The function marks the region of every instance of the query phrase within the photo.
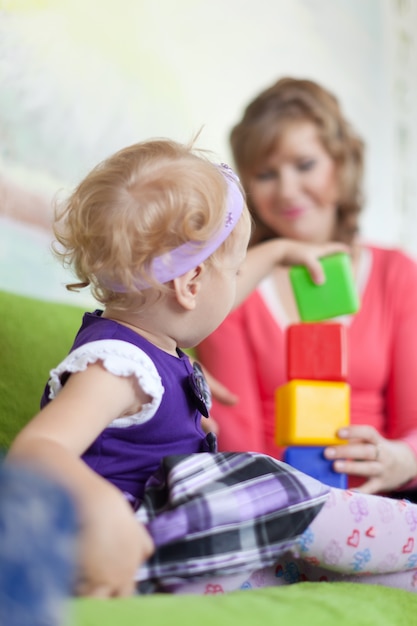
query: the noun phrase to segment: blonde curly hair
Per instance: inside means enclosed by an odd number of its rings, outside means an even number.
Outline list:
[[[157,283],[151,274],[150,267],[153,259],[189,241],[205,243],[218,230],[224,219],[227,196],[227,182],[217,166],[202,153],[197,154],[191,146],[164,139],[156,139],[135,144],[121,150],[95,167],[76,188],[67,200],[56,206],[54,228],[55,239],[54,251],[66,267],[70,267],[80,281],[66,285],[68,290],[76,290],[90,285],[93,296],[101,303],[120,310],[143,306],[146,299],[142,292],[144,282],[160,293],[169,290],[168,286]],[[239,229],[240,219],[236,227],[225,241],[206,262],[213,263],[232,246]],[[250,220],[248,210],[245,204],[246,217]]]

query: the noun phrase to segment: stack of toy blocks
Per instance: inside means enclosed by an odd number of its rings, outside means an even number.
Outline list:
[[[344,252],[326,257],[321,260],[325,276],[325,283],[317,286],[312,280],[306,268],[299,266],[290,269],[290,278],[301,321],[288,327],[287,334],[287,382],[276,390],[276,444],[285,447],[284,461],[327,484],[342,488],[347,488],[347,476],[333,471],[331,462],[324,458],[323,451],[326,446],[342,443],[335,433],[350,422],[350,388],[347,382],[348,364],[346,328],[343,324],[327,321],[339,316],[356,312],[359,305],[349,257]]]

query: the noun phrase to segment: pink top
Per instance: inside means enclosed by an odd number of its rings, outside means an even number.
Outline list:
[[[359,287],[361,303],[360,311],[353,316],[337,319],[347,324],[348,346],[348,382],[351,387],[351,423],[356,424],[368,424],[374,426],[382,435],[407,442],[417,456],[417,263],[400,251],[368,246],[365,250],[368,263],[365,271],[362,263],[362,283]],[[268,296],[265,282],[208,338],[197,349],[201,361],[214,376],[240,397],[238,404],[230,408],[214,401],[211,414],[220,426],[219,450],[256,451],[280,458],[282,450],[274,444],[274,391],[286,382],[285,359],[285,322],[275,293],[276,305]]]

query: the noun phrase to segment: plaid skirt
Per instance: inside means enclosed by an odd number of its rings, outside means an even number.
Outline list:
[[[173,585],[221,575],[231,575],[244,571],[253,571],[272,564],[285,552],[289,550],[319,512],[327,499],[329,488],[320,482],[282,462],[259,453],[196,453],[198,454],[169,456],[163,460],[159,470],[147,483],[143,502],[136,513],[138,520],[145,524],[156,546],[155,554],[137,571],[138,589],[142,594]]]

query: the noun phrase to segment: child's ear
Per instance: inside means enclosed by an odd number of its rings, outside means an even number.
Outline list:
[[[201,287],[201,279],[205,269],[204,264],[200,264],[180,277],[173,279],[174,291],[178,302],[185,310],[192,310],[196,307],[197,297]]]

